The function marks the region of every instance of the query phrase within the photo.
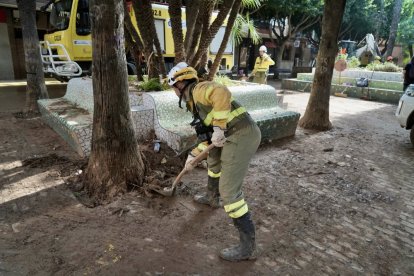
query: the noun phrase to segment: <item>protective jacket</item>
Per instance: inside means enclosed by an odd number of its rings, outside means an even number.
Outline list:
[[[231,95],[231,92],[223,85],[209,81],[196,84],[191,84],[186,91],[188,94],[186,98],[189,99],[187,106],[192,113],[197,113],[205,126],[219,127],[222,129],[231,131],[235,124],[248,115],[245,108],[240,105]],[[202,143],[191,152],[195,156],[206,147],[206,143]]]
[[[270,56],[265,53],[262,57],[260,56],[256,58],[256,60],[254,68],[252,72],[252,76],[253,75],[257,72],[266,72],[269,70],[269,66],[271,66],[275,64],[275,63],[270,57]]]

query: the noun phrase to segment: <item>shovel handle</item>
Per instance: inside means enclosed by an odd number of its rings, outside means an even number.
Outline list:
[[[209,151],[215,147],[213,146],[215,145],[211,144],[206,148],[198,155],[191,161],[192,166],[193,165],[195,165],[205,158]],[[172,189],[174,190],[176,185],[179,183],[181,179],[188,171],[184,168],[176,178],[173,183],[172,185]]]

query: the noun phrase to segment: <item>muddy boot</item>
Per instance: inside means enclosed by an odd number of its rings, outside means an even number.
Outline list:
[[[224,249],[220,253],[220,257],[225,260],[229,261],[233,261],[252,260],[256,259],[255,227],[251,219],[250,212],[249,212],[239,218],[233,219],[234,224],[238,230],[240,235],[240,244]]]
[[[205,194],[195,195],[194,197],[194,201],[200,204],[203,204],[208,205],[214,208],[218,208],[220,207],[219,200],[219,178],[216,178],[208,177],[207,191]]]

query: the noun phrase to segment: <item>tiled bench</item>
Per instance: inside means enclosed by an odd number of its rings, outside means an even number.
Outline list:
[[[229,87],[233,97],[239,101],[248,111],[261,129],[262,135],[262,141],[269,140],[275,140],[286,137],[293,136],[295,133],[300,114],[296,112],[288,111],[278,106],[278,101],[275,90],[271,86],[265,85],[257,85],[249,84]],[[191,113],[183,109],[178,108],[178,99],[172,91],[167,91],[163,92],[143,93],[144,102],[144,106],[155,110],[154,126],[155,134],[163,141],[176,151],[180,151],[189,148],[197,142],[194,130],[188,125],[192,120]]]
[[[80,156],[88,156],[90,152],[90,146],[92,135],[93,107],[93,97],[92,80],[89,78],[74,78],[69,81],[65,96],[61,98],[40,100],[38,102],[39,107],[43,120],[61,136]],[[148,137],[153,128],[154,115],[153,110],[143,106],[142,96],[138,93],[130,93],[131,114],[137,139],[143,139]]]

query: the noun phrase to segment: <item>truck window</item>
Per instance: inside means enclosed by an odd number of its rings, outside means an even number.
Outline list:
[[[89,12],[89,0],[79,0],[77,9],[76,22],[76,33],[79,35],[89,35],[91,32],[91,28]]]
[[[54,29],[59,30],[65,30],[68,28],[70,19],[71,10],[72,4],[72,0],[63,0],[53,4],[51,13],[50,18],[50,22]]]

